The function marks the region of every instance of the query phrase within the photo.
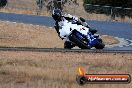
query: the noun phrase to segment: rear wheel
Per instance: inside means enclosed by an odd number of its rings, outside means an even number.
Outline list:
[[[71,42],[67,41],[65,41],[64,46],[65,49],[70,49],[74,47],[74,46]]]

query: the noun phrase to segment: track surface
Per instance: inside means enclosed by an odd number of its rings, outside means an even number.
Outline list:
[[[98,29],[99,31],[99,33],[104,34],[115,36],[123,38],[130,39],[132,40],[132,23],[115,22],[97,21],[87,21],[90,25],[91,26]],[[9,21],[21,23],[24,23],[38,25],[45,25],[51,27],[55,26],[54,25],[54,22],[52,18],[50,17],[42,16],[28,15],[22,14],[6,13],[0,13],[0,20]]]
[[[108,49],[99,50],[95,49],[97,50],[93,49],[92,50],[86,49],[81,50],[83,49],[69,49],[55,48],[37,48],[23,47],[0,47],[0,51],[26,51],[39,52],[75,52],[79,53],[83,52],[84,53],[132,53],[132,50],[106,50]]]
[[[114,47],[109,50],[132,50],[132,35],[131,37],[132,33],[132,23],[127,23],[117,22],[113,22],[97,21],[87,21],[90,25],[90,26],[95,28],[98,29],[99,33],[99,34],[103,34],[117,37],[127,39],[125,40],[130,40],[128,45],[124,45],[121,47]],[[50,17],[40,16],[28,15],[22,14],[6,13],[0,13],[0,20],[7,21],[9,21],[21,23],[31,24],[38,25],[43,25],[51,27],[53,27],[54,23],[53,19]]]

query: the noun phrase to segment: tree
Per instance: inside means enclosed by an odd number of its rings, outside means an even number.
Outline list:
[[[93,4],[104,5],[108,5],[116,7],[126,7],[124,8],[128,7],[132,7],[132,0],[84,0],[84,4]]]

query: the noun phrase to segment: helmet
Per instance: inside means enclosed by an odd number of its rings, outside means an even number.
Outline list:
[[[59,21],[62,15],[62,13],[60,9],[54,9],[52,13],[52,16],[55,21]]]

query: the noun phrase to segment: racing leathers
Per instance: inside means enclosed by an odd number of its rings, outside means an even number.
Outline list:
[[[94,34],[98,31],[95,29],[91,28],[85,20],[85,19],[81,17],[79,18],[75,16],[73,16],[69,14],[62,16],[67,20],[73,23],[78,25],[82,25],[90,29],[88,30],[93,34]]]
[[[75,29],[81,33],[85,35],[87,35],[89,31],[89,28],[86,27],[82,25],[78,25],[69,21],[64,18],[62,18],[62,20],[56,23],[58,25],[58,29],[57,32],[59,35],[61,39],[67,39],[69,38],[67,38],[68,36],[71,32],[71,31]],[[69,40],[65,40],[67,41]]]

